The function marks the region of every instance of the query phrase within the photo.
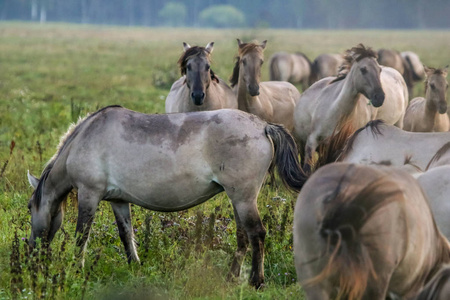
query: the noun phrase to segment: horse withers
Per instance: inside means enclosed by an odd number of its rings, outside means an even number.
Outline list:
[[[83,255],[97,206],[101,200],[110,201],[129,261],[139,261],[134,241],[130,213],[130,203],[152,210],[169,212],[187,209],[202,203],[224,190],[232,201],[237,225],[237,239],[238,247],[229,275],[239,276],[241,264],[250,242],[253,250],[250,283],[258,288],[264,281],[264,241],[266,232],[258,213],[257,198],[267,173],[276,166],[283,182],[292,189],[298,191],[304,182],[304,177],[299,168],[296,145],[292,137],[282,126],[269,124],[254,116],[238,110],[227,109],[211,111],[174,114],[147,115],[116,106],[101,109],[78,123],[63,139],[58,151],[48,164],[39,179],[29,175],[29,181],[36,188],[29,201],[32,229],[29,244],[34,247],[38,237],[50,242],[61,225],[63,214],[61,203],[73,187],[78,190],[77,244]]]
[[[435,223],[426,197],[417,181],[403,170],[379,166],[368,166],[344,163],[334,163],[321,168],[307,181],[298,197],[294,214],[294,242],[295,264],[299,281],[303,286],[308,299],[361,299],[384,300],[388,294],[393,294],[405,299],[415,296],[450,259],[450,243],[442,235]]]

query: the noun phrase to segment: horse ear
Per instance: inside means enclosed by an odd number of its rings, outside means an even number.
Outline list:
[[[192,47],[187,43],[183,42],[183,47],[185,52],[186,51],[190,48]]]
[[[35,189],[36,189],[39,183],[39,179],[34,176],[30,174],[29,170],[28,169],[27,174],[28,180],[31,186]]]
[[[211,42],[207,44],[205,48],[206,51],[211,54],[213,51],[214,42]]]
[[[260,47],[263,49],[265,49],[267,42],[267,40],[265,40],[261,43]]]
[[[449,65],[445,66],[442,70],[443,76],[446,77],[447,77]]]
[[[242,47],[244,43],[238,38],[237,39],[237,40],[239,48],[241,48]]]

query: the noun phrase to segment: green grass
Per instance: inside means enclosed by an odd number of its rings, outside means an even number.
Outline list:
[[[26,206],[32,191],[26,178],[27,169],[37,176],[54,153],[60,138],[72,122],[84,115],[106,105],[117,104],[146,113],[163,113],[165,99],[172,83],[179,75],[176,62],[182,51],[182,41],[205,46],[210,41],[215,41],[212,68],[222,79],[229,79],[237,49],[236,38],[267,40],[266,61],[276,51],[302,51],[312,59],[319,54],[327,52],[340,52],[361,42],[376,48],[392,48],[416,51],[428,66],[444,66],[449,63],[450,32],[440,31],[344,31],[240,30],[158,29],[87,26],[60,24],[44,25],[0,22],[0,299],[18,298],[23,299],[37,298],[78,299],[84,294],[86,299],[150,298],[155,299],[302,299],[302,291],[296,280],[292,249],[292,209],[296,196],[284,190],[265,185],[257,201],[267,231],[265,265],[266,287],[264,291],[254,291],[247,283],[250,265],[250,252],[246,258],[241,277],[237,282],[226,282],[226,277],[236,245],[233,213],[226,195],[222,194],[193,209],[177,213],[157,213],[133,206],[133,219],[142,265],[127,264],[111,210],[106,202],[101,204],[97,213],[88,248],[85,270],[80,270],[75,255],[74,234],[77,214],[72,195],[69,199],[62,230],[58,232],[52,245],[52,252],[28,254],[22,239],[30,235],[30,219]],[[267,63],[262,74],[264,80],[268,79]],[[420,83],[416,88],[417,95],[424,91]]]

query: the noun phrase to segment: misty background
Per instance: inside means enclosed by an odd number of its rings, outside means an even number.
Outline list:
[[[156,0],[0,0],[0,20],[14,20],[42,22],[68,22],[90,24],[141,26],[198,27],[225,28],[243,28],[247,27],[308,29],[306,28],[335,29],[369,28],[380,29],[437,29],[450,28],[450,0],[286,0],[282,1],[266,0],[182,0],[178,1]]]

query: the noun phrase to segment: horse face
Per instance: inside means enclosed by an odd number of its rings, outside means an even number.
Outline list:
[[[445,77],[441,74],[433,74],[429,76],[427,81],[426,98],[431,100],[435,106],[440,114],[445,114],[447,111],[447,101],[446,96],[448,87],[448,83]]]
[[[187,62],[186,67],[186,83],[190,90],[190,96],[194,104],[198,106],[202,105],[208,88],[211,80],[210,69],[210,65],[208,60],[205,55],[200,55],[192,58]]]
[[[29,240],[29,246],[33,248],[36,246],[36,239],[40,238],[44,242],[51,242],[56,232],[61,225],[62,220],[63,216],[62,210],[60,205],[54,208],[49,207],[46,203],[47,202],[42,200],[38,208],[36,202],[36,189],[39,183],[39,179],[29,174],[28,176],[30,183],[35,189],[33,192],[28,204],[28,208],[31,215],[31,234]]]
[[[354,83],[356,88],[358,92],[362,94],[369,99],[374,107],[380,107],[383,103],[385,98],[385,94],[382,88],[380,78],[381,68],[375,59],[371,57],[367,57],[362,59],[354,64],[355,70]]]

